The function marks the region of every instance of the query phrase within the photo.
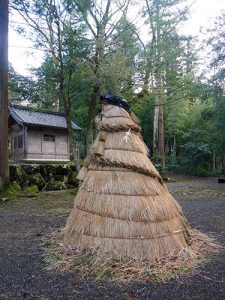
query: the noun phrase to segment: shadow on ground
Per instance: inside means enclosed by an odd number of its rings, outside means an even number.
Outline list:
[[[221,300],[225,299],[225,253],[221,253],[217,257],[203,265],[200,273],[193,276],[187,276],[178,280],[174,279],[166,283],[132,283],[124,288],[112,283],[103,285],[90,283],[80,279],[76,274],[61,274],[54,271],[46,271],[43,259],[42,237],[54,230],[63,226],[73,205],[74,195],[67,193],[42,194],[35,198],[23,198],[0,202],[0,300],[29,299],[54,300],[79,299],[113,299],[147,299],[152,300],[181,299]],[[192,226],[216,237],[219,242],[225,245],[225,185],[218,185],[215,179],[207,180],[190,179],[168,184],[170,190],[182,206],[185,214]]]

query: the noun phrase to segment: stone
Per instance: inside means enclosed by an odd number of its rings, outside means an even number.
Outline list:
[[[24,170],[21,170],[21,173],[17,179],[15,180],[22,188],[23,190],[27,185],[28,187],[29,181],[29,177]]]
[[[58,165],[57,168],[56,174],[59,175],[68,175],[71,170],[70,171],[70,166],[66,164],[64,165]]]
[[[47,183],[44,189],[47,191],[63,190],[67,189],[66,188],[66,186],[63,182],[57,181],[51,181]]]
[[[47,176],[48,175],[50,174],[53,175],[57,174],[57,168],[58,166],[54,164],[50,164],[46,165]]]
[[[225,183],[225,178],[219,178],[218,181],[218,183]]]
[[[168,177],[163,177],[163,181],[168,183],[172,183],[176,182],[176,180],[172,178]]]
[[[70,190],[74,190],[75,191],[76,190],[74,185],[66,184],[67,189]]]
[[[29,164],[25,165],[22,165],[21,168],[23,170],[29,175],[32,175],[38,173],[40,170],[40,166],[36,164]]]
[[[40,191],[41,190],[42,190],[46,184],[46,183],[44,179],[40,173],[36,173],[38,174],[31,175],[29,180],[29,184],[34,185],[36,185]]]
[[[71,170],[76,172],[76,167],[74,163],[70,163],[69,165]]]
[[[67,177],[64,175],[55,175],[53,176],[54,180],[54,181],[58,181],[66,183],[67,181]]]
[[[77,173],[73,171],[69,171],[71,172],[68,174],[68,179],[67,181],[69,185],[74,185],[72,186],[78,187],[79,185],[79,179],[77,179]]]
[[[48,175],[48,173],[46,167],[48,166],[44,165],[40,165],[40,173],[42,176],[42,177],[46,179],[46,178]]]
[[[2,197],[4,198],[0,198],[1,201],[4,202],[8,200],[8,198],[6,197]],[[0,299],[1,299],[1,298],[0,297]]]
[[[22,174],[22,171],[20,166],[18,165],[11,165],[9,166],[10,180],[13,181],[18,179],[18,176],[19,178]]]
[[[11,184],[11,188],[15,191],[17,192],[21,192],[22,190],[22,189],[19,184],[15,181],[14,180]]]

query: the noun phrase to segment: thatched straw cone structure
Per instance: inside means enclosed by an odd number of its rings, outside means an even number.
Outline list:
[[[64,242],[71,244],[81,249],[97,250],[104,255],[104,253],[117,255],[119,258],[146,259],[154,261],[187,246],[189,239],[189,230],[180,207],[168,191],[159,174],[147,156],[148,150],[143,141],[140,133],[141,129],[132,114],[124,108],[114,105],[107,101],[102,103],[102,112],[96,117],[96,122],[99,133],[92,147],[90,156],[85,160],[85,164],[79,174],[79,178],[83,181],[75,199],[74,205],[64,230]]]

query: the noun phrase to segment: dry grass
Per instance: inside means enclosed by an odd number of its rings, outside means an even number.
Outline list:
[[[222,246],[218,245],[215,240],[195,230],[191,230],[191,239],[188,247],[184,248],[177,252],[172,252],[171,254],[161,258],[155,256],[155,261],[151,262],[146,259],[132,259],[124,257],[120,259],[111,253],[106,253],[103,255],[96,250],[91,251],[84,250],[80,250],[74,247],[66,246],[62,243],[62,234],[58,232],[51,236],[51,240],[47,240],[45,243],[45,260],[48,264],[48,269],[55,269],[62,272],[71,271],[86,279],[97,281],[115,281],[119,283],[124,284],[134,281],[150,281],[154,280],[159,281],[166,281],[172,278],[178,278],[184,275],[191,275],[199,271],[200,264],[208,259],[213,255],[223,250]]]
[[[92,152],[95,153],[95,148],[99,142],[100,141],[105,142],[105,146],[104,146],[106,150],[113,149],[121,150],[126,151],[138,152],[147,155],[148,153],[148,149],[144,143],[143,142],[140,135],[135,133],[136,132],[130,132],[127,142],[125,140],[126,131],[118,132],[108,132],[100,131],[92,147]]]
[[[104,170],[89,170],[80,188],[75,200],[74,207],[67,222],[64,232],[64,242],[78,246],[83,249],[97,248],[101,248],[103,253],[112,251],[119,256],[139,257],[140,258],[146,257],[150,260],[156,257],[163,257],[174,250],[178,250],[186,246],[189,240],[188,233],[188,229],[180,207],[168,192],[167,188],[156,179],[143,174],[121,169],[113,170]]]
[[[127,130],[131,129],[136,132],[140,132],[141,130],[140,126],[136,123],[137,119],[136,121],[133,115],[131,119],[131,117],[127,111],[116,106],[110,105],[105,105],[102,110],[101,115],[97,116],[96,119],[96,125],[99,130],[108,131],[120,131]]]
[[[90,155],[85,161],[82,169],[78,176],[83,181],[74,202],[74,207],[67,221],[64,231],[64,244],[74,245],[80,249],[99,249],[103,256],[109,252],[121,257],[137,258],[141,259],[146,258],[150,261],[154,261],[155,257],[161,258],[174,251],[178,251],[187,245],[189,241],[189,229],[180,207],[169,193],[158,172],[147,156],[148,150],[141,137],[138,121],[125,110],[114,105],[105,105],[101,113],[97,118],[97,125],[100,131],[92,147]]]

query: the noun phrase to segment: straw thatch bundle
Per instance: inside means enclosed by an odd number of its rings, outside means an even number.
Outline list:
[[[97,126],[100,131],[92,147],[90,156],[85,160],[84,165],[79,174],[79,178],[82,182],[74,203],[74,207],[68,219],[64,232],[64,242],[71,244],[81,249],[96,250],[100,253],[112,253],[122,258],[145,258],[151,261],[165,256],[175,251],[179,251],[189,243],[189,229],[180,207],[168,191],[159,174],[147,156],[148,150],[140,134],[141,129],[134,117],[123,108],[105,103],[102,108],[102,112],[96,119]]]

